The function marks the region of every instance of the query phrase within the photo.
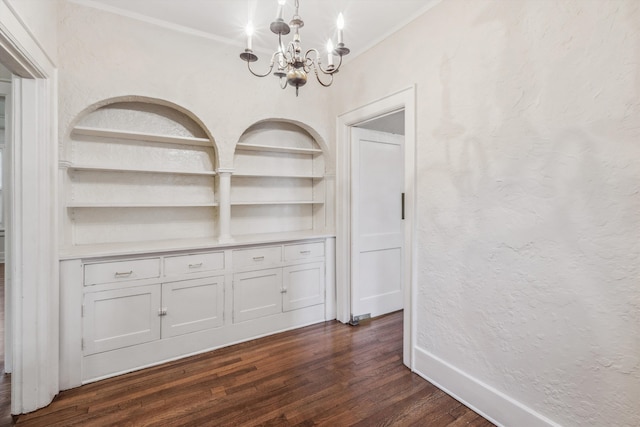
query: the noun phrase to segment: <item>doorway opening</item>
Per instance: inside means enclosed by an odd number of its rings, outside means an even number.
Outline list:
[[[403,210],[404,217],[398,232],[401,236],[403,245],[402,256],[396,259],[401,290],[403,314],[403,363],[413,370],[413,348],[415,325],[413,302],[413,297],[415,286],[414,238],[415,174],[415,86],[408,88],[338,116],[337,161],[337,177],[336,269],[337,319],[344,323],[350,322],[352,314],[353,280],[361,266],[353,266],[354,253],[360,251],[358,244],[358,226],[353,223],[358,220],[358,209],[354,203],[354,162],[360,154],[354,148],[353,128],[380,127],[384,129],[392,129],[387,121],[394,121],[396,133],[404,133],[404,148],[400,151],[395,149],[395,157],[399,156],[404,170],[400,177],[400,188],[404,196],[394,193],[389,200],[397,210]]]

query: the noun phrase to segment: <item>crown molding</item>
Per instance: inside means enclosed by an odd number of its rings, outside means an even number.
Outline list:
[[[69,0],[67,2],[107,12],[132,19],[181,33],[211,40],[241,48],[245,47],[243,43],[237,40],[227,38],[203,31],[198,30],[159,19],[150,17],[139,13],[133,12],[116,7],[107,5],[93,0]]]

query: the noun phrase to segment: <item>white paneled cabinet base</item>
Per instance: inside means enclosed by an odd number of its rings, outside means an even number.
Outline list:
[[[61,384],[64,389],[205,351],[270,334],[328,320],[327,313],[332,312],[333,301],[326,301],[327,288],[333,296],[333,262],[327,262],[327,256],[333,253],[335,242],[331,236],[279,241],[269,239],[260,244],[253,243],[213,244],[188,249],[128,254],[105,253],[82,257],[69,256],[61,261],[61,305],[63,309],[61,335]]]

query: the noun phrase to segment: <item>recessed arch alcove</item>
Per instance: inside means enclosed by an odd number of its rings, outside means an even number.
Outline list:
[[[67,246],[106,244],[216,237],[218,214],[216,195],[217,148],[211,134],[196,116],[184,108],[165,100],[135,96],[105,99],[88,107],[77,116],[65,138],[68,160],[65,177],[65,242]]]
[[[281,126],[286,132],[287,128],[291,132],[295,132],[308,135],[318,146],[322,150],[326,171],[330,174],[333,170],[334,158],[326,140],[316,128],[302,121],[292,119],[276,117],[268,117],[255,121],[250,124],[245,126],[243,132],[236,138],[239,143],[251,134],[267,129],[277,130]]]
[[[274,118],[262,120],[251,125],[241,135],[236,146],[234,158],[234,171],[231,184],[231,235],[237,235],[264,233],[318,232],[326,230],[326,207],[325,154],[327,146],[318,133],[308,126],[292,120]]]

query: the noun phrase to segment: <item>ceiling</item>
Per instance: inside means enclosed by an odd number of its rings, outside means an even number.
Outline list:
[[[268,30],[270,22],[274,20],[277,8],[277,0],[71,0],[78,3],[107,10],[179,30],[190,32],[236,45],[241,51],[247,41],[244,32],[248,20],[252,21],[255,31],[253,43],[255,52],[272,52],[276,44],[276,36]],[[432,7],[442,0],[300,0],[299,13],[306,25],[300,31],[303,50],[314,48],[324,51],[328,39],[332,38],[335,45],[337,41],[336,18],[341,11],[345,18],[344,41],[352,53],[349,58],[356,56],[376,44]],[[287,0],[284,17],[288,23],[294,12],[294,0]]]

